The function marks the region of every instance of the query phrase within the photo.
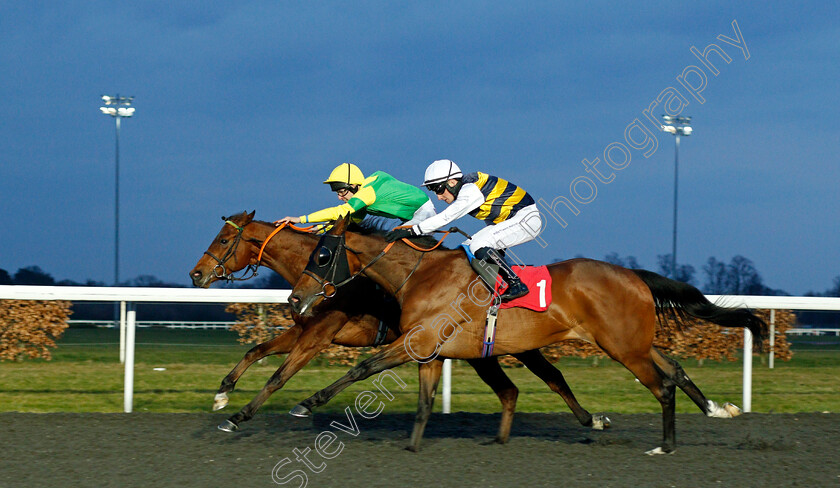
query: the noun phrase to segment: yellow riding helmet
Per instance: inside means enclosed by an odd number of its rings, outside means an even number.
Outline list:
[[[365,178],[361,170],[355,165],[351,163],[342,163],[333,170],[324,182],[326,184],[330,184],[332,190],[335,191],[352,186],[362,185]]]

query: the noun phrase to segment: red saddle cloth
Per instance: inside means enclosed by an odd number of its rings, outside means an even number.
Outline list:
[[[527,266],[523,267],[515,266],[514,269],[524,284],[528,287],[529,293],[522,297],[506,302],[501,303],[498,308],[502,309],[517,307],[525,308],[540,312],[547,310],[551,303],[551,277],[546,266]],[[498,278],[496,284],[496,293],[502,294],[508,285]]]

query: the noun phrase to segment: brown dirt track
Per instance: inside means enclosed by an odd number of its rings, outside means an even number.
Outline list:
[[[678,449],[674,455],[647,457],[642,452],[659,444],[661,416],[652,414],[610,415],[614,427],[601,433],[581,427],[570,414],[517,414],[511,439],[507,445],[484,444],[494,436],[499,416],[467,413],[432,416],[421,453],[404,451],[413,415],[384,413],[371,421],[356,417],[360,433],[356,438],[330,427],[331,420],[347,423],[344,415],[316,414],[313,418],[299,419],[286,415],[260,414],[234,435],[214,428],[226,414],[40,414],[0,413],[2,448],[0,452],[0,487],[280,487],[272,479],[272,469],[282,458],[296,459],[292,450],[310,448],[321,431],[334,431],[345,448],[336,458],[324,461],[313,451],[308,459],[327,464],[321,473],[308,473],[308,487],[415,487],[424,486],[463,487],[554,486],[577,487],[724,487],[840,486],[840,414],[747,414],[732,420],[710,419],[698,414],[677,414]],[[295,462],[279,469],[280,477],[304,466]],[[299,486],[295,478],[285,486]]]

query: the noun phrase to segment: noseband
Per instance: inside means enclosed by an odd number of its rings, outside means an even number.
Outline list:
[[[225,265],[230,258],[234,256],[239,245],[242,240],[242,235],[244,231],[244,227],[238,225],[230,220],[225,220],[225,223],[230,225],[237,229],[237,233],[231,246],[226,251],[224,255],[220,258],[208,251],[203,252],[217,262],[213,269],[213,273],[216,278],[221,280],[236,281],[245,281],[258,275],[257,270],[259,266],[259,261],[255,264],[248,264],[242,276],[237,277],[227,271]]]

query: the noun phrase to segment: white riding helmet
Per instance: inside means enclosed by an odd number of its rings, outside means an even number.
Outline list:
[[[464,177],[459,167],[453,161],[446,159],[442,160],[436,160],[428,166],[425,172],[425,178],[424,185],[439,183],[444,182],[452,178],[456,179]]]

